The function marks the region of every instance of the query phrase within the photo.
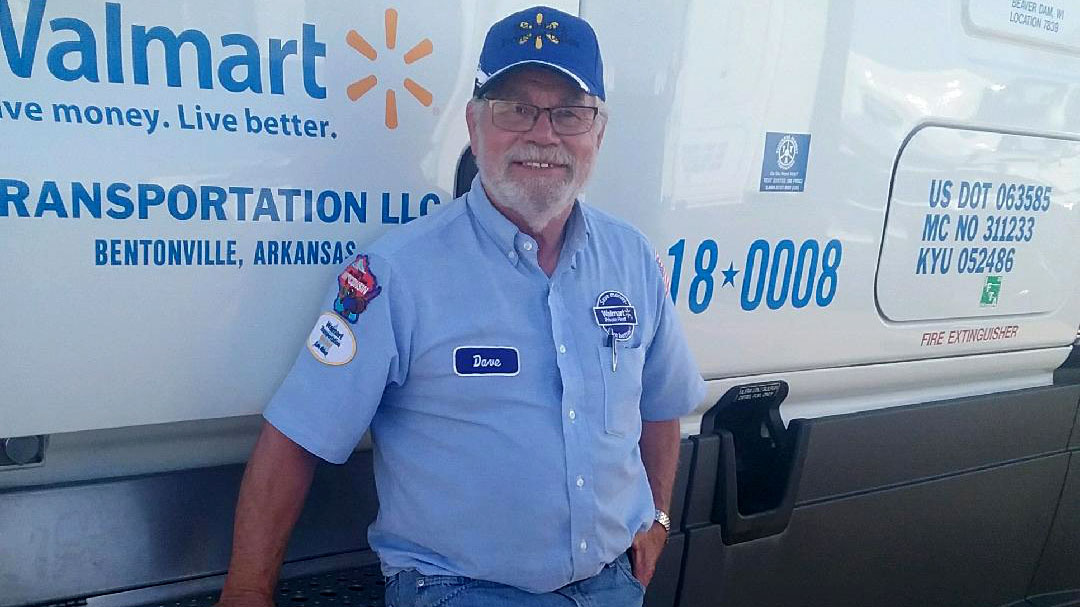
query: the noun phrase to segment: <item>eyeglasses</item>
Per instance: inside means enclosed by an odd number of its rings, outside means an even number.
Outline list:
[[[489,105],[493,124],[502,129],[513,132],[528,132],[533,128],[542,112],[548,112],[551,125],[556,134],[567,136],[583,134],[591,129],[600,108],[593,106],[574,106],[542,107],[518,102],[485,98]]]

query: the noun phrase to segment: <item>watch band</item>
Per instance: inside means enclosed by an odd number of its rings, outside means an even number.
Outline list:
[[[659,523],[665,528],[666,532],[670,534],[671,530],[671,523],[669,515],[664,511],[659,509],[655,509],[654,516],[654,521]]]

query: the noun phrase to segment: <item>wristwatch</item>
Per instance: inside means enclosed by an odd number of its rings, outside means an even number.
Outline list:
[[[654,521],[660,523],[665,529],[669,535],[671,531],[671,523],[669,515],[664,511],[659,509],[655,509],[654,516]]]

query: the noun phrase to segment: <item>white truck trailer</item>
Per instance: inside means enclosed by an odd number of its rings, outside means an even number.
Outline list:
[[[1066,606],[1080,602],[1080,364],[1074,349],[1080,310],[1080,1],[976,0],[885,2],[866,0],[681,0],[677,2],[554,0],[553,5],[591,20],[604,48],[611,121],[587,200],[641,226],[670,271],[672,295],[709,388],[708,398],[685,420],[672,538],[646,600],[649,606]],[[266,404],[320,311],[318,298],[345,262],[374,238],[451,204],[472,173],[464,117],[482,37],[490,23],[529,4],[520,1],[290,2],[179,0],[0,0],[0,438],[0,605],[210,605],[226,568],[237,485]],[[288,553],[280,605],[379,605],[379,579],[364,531],[377,509],[367,440],[345,466],[322,466]]]

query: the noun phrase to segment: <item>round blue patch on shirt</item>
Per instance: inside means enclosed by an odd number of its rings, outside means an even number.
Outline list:
[[[629,301],[627,297],[617,290],[608,290],[603,292],[598,296],[596,305],[593,309],[596,322],[604,331],[620,341],[626,341],[630,339],[637,324],[636,311]]]

